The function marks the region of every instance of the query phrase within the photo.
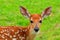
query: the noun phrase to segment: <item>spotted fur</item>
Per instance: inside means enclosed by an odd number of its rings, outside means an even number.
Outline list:
[[[12,27],[14,26],[10,27],[0,27],[0,39],[3,40],[26,40],[26,36],[27,37],[29,33],[28,28],[16,27],[17,26]],[[27,32],[28,32],[28,33],[27,34]]]

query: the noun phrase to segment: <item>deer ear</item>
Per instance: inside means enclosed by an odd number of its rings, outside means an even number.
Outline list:
[[[30,17],[30,14],[29,13],[24,7],[20,6],[20,11],[22,15],[26,17]]]
[[[41,15],[44,19],[45,16],[49,16],[51,12],[51,7],[46,8],[42,13]]]

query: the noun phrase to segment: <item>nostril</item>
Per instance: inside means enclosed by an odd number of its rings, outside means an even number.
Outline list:
[[[37,32],[39,31],[39,28],[36,28],[34,29],[36,33]]]

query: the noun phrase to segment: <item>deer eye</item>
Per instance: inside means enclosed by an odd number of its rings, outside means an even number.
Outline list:
[[[33,21],[29,21],[32,23],[33,23]]]
[[[40,20],[39,23],[42,23],[42,20]]]

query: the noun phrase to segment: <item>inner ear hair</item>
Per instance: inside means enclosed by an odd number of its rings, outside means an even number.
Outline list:
[[[25,8],[22,6],[20,6],[20,10],[21,14],[25,16],[25,17],[29,17],[30,15],[26,8]]]

